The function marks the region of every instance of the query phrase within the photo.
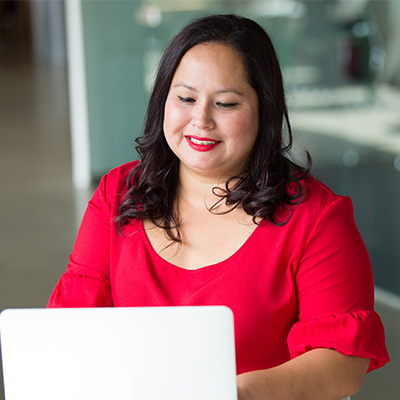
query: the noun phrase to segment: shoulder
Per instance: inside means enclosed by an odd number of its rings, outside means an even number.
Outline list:
[[[302,183],[304,187],[305,191],[304,203],[309,206],[316,207],[321,211],[327,207],[338,201],[340,202],[344,201],[345,202],[351,201],[349,197],[337,194],[331,190],[328,186],[313,176],[309,175],[304,179]]]
[[[115,183],[119,183],[121,180],[125,182],[128,177],[128,176],[132,169],[136,167],[139,163],[139,161],[132,161],[127,163],[126,163],[119,166],[110,170],[107,174],[104,175],[102,179],[106,180],[109,184]]]
[[[112,169],[102,177],[98,186],[92,198],[92,203],[100,201],[106,203],[108,208],[111,209],[118,207],[121,200],[127,192],[127,181],[130,173],[133,168],[139,164],[139,161],[133,161],[128,163],[124,164]]]
[[[127,186],[127,180],[132,169],[136,167],[139,163],[139,161],[132,161],[127,163],[126,163],[112,169],[107,173],[103,176],[100,182],[100,186],[108,193],[113,193],[120,192],[126,190]]]
[[[308,175],[307,177],[300,181],[304,191],[304,198],[297,204],[289,208],[290,210],[290,218],[289,225],[295,224],[298,228],[299,224],[306,225],[310,228],[326,216],[330,216],[333,218],[354,218],[353,205],[350,197],[337,194],[326,185],[312,175]],[[280,210],[280,216],[281,220],[288,216],[288,211],[287,210]],[[289,185],[289,191],[291,190]]]

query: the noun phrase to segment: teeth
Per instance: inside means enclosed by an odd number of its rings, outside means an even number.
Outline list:
[[[194,143],[200,145],[212,145],[214,144],[218,142],[216,141],[205,141],[199,140],[189,137],[189,140]]]

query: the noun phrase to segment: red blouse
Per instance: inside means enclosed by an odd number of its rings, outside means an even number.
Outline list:
[[[352,204],[349,198],[336,195],[320,182],[310,176],[304,183],[307,194],[305,200],[295,208],[287,225],[279,226],[263,221],[237,252],[222,262],[195,270],[182,269],[162,259],[150,245],[140,220],[135,220],[125,227],[122,236],[117,233],[112,219],[118,214],[119,203],[126,192],[126,176],[135,163],[128,163],[111,171],[103,177],[87,208],[66,270],[53,292],[48,307],[93,307],[205,305],[227,305],[234,312],[237,367],[238,373],[276,366],[313,348],[332,348],[342,353],[371,359],[369,371],[384,365],[389,359],[385,346],[384,331],[380,318],[374,311],[374,291],[372,271],[368,254],[354,221]],[[286,218],[282,209],[278,215]]]

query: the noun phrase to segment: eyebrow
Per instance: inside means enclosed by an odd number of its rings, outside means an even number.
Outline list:
[[[215,93],[219,94],[228,93],[232,93],[236,94],[240,96],[243,96],[243,93],[233,88],[225,88],[220,90],[219,90]],[[177,87],[183,87],[189,90],[197,92],[198,90],[195,88],[183,82],[179,82],[173,86],[174,88]]]

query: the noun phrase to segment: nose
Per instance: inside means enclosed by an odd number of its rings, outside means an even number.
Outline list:
[[[215,125],[212,115],[212,111],[210,106],[206,104],[202,105],[200,104],[195,107],[194,106],[192,117],[192,125],[199,129],[212,129],[216,126]]]

